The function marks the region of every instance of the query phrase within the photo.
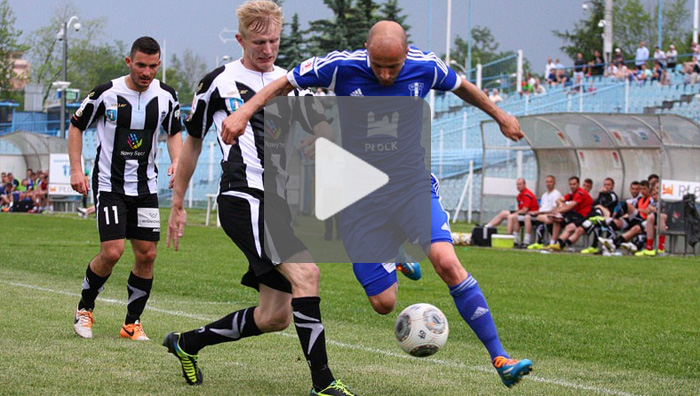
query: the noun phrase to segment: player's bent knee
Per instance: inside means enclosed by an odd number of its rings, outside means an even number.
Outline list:
[[[392,312],[395,308],[396,304],[396,298],[382,297],[375,296],[369,298],[373,309],[377,313],[382,315],[386,315]]]

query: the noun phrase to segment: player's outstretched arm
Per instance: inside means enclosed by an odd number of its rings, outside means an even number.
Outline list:
[[[86,197],[89,189],[89,183],[88,179],[84,173],[82,167],[81,159],[83,142],[82,144],[82,131],[75,126],[71,124],[69,128],[68,149],[71,174],[70,179],[71,187],[77,192]]]
[[[235,144],[235,139],[244,133],[247,123],[254,114],[267,104],[268,101],[277,96],[286,95],[294,88],[287,78],[287,76],[283,76],[276,80],[266,86],[248,101],[235,111],[222,122],[222,140],[227,144]]]
[[[497,122],[504,136],[514,141],[517,141],[525,136],[524,135],[516,118],[508,114],[491,101],[479,88],[462,78],[461,84],[457,89],[453,91],[456,95],[466,102],[478,108],[486,113]]]
[[[174,178],[171,205],[171,211],[168,223],[166,247],[170,248],[171,240],[176,251],[179,249],[179,240],[183,235],[186,222],[186,212],[184,208],[184,198],[187,188],[196,166],[198,158],[201,152],[202,144],[202,140],[188,135],[186,138],[179,156],[178,165]]]

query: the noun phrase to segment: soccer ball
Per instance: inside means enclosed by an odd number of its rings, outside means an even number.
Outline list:
[[[413,356],[422,357],[433,355],[443,347],[448,337],[449,329],[447,321],[445,316],[441,310],[434,306],[426,303],[419,303],[410,306],[403,310],[397,318],[395,325],[395,335],[400,346],[404,351]]]

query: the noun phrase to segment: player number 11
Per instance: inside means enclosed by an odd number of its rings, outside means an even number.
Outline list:
[[[110,220],[109,211],[110,207],[104,207],[106,225],[110,225]],[[111,208],[114,213],[114,223],[118,225],[118,215],[117,206],[111,206]]]

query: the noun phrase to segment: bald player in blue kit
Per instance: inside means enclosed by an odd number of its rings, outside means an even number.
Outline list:
[[[515,141],[523,137],[518,121],[493,104],[476,86],[461,78],[432,52],[423,52],[414,47],[408,47],[405,30],[396,22],[380,21],[371,28],[364,49],[351,52],[333,52],[323,57],[314,57],[303,62],[283,77],[267,86],[222,122],[222,139],[230,144],[243,133],[250,117],[274,97],[286,94],[295,88],[322,87],[332,90],[339,96],[414,96],[423,98],[433,89],[452,92],[466,102],[484,111],[497,122],[504,136]],[[506,387],[512,387],[533,369],[529,359],[512,360],[501,344],[491,313],[477,282],[462,266],[453,248],[447,213],[442,208],[439,198],[439,184],[435,175],[431,175],[431,235],[429,258],[437,273],[448,287],[459,313],[488,350],[492,362]],[[354,270],[356,276],[365,289],[373,309],[380,314],[389,314],[396,306],[397,286],[396,270],[381,263],[354,263]]]

